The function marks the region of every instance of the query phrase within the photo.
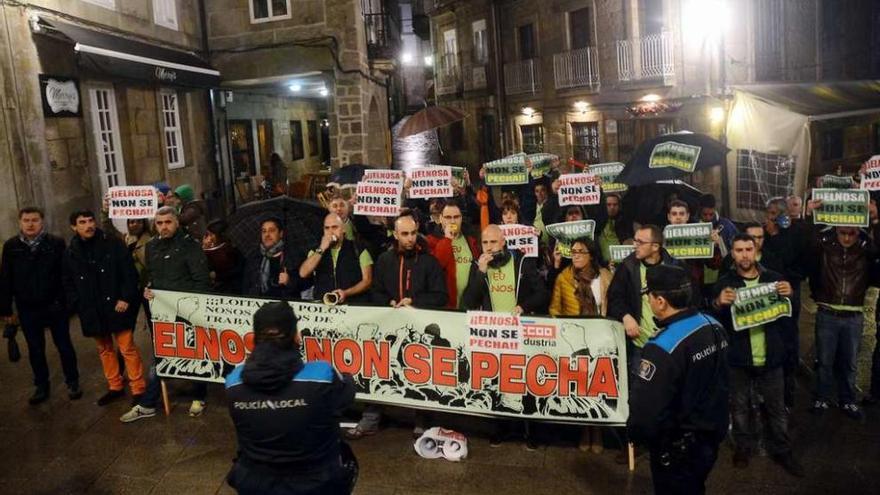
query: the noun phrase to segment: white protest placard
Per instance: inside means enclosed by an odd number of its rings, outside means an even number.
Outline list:
[[[451,197],[454,195],[452,183],[452,171],[451,167],[445,166],[431,166],[412,169],[409,174],[411,182],[409,193],[409,198],[423,198],[425,199]]]
[[[590,205],[599,204],[601,197],[601,189],[596,180],[596,176],[586,173],[576,173],[572,174],[564,174],[559,177],[559,186],[558,193],[560,206],[579,205]]]
[[[507,313],[503,313],[480,311],[468,311],[467,316],[469,332],[467,344],[467,348],[472,352],[477,351],[482,351],[496,354],[500,354],[506,351],[519,351],[523,349],[523,327],[519,316]]]
[[[357,199],[355,204],[354,211],[354,215],[362,215],[395,217],[399,215],[401,204],[401,199],[403,188],[402,182],[393,183],[389,182],[358,182],[356,189]]]
[[[873,191],[880,190],[880,155],[874,155],[865,163],[866,167],[865,172],[861,178],[860,188],[866,190]]]
[[[503,224],[499,226],[505,238],[508,249],[514,249],[518,250],[526,257],[538,257],[538,231],[535,227],[531,226],[516,224]]]
[[[404,172],[400,170],[380,169],[370,169],[365,171],[361,182],[402,182],[404,179]]]
[[[129,219],[152,218],[154,217],[158,208],[158,197],[157,190],[151,185],[145,186],[118,186],[109,188],[108,193],[109,205],[109,219]]]

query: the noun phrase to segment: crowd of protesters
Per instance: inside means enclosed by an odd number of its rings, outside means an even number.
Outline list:
[[[69,333],[69,315],[77,315],[84,336],[94,338],[108,389],[96,402],[102,406],[124,397],[124,373],[132,396],[132,408],[120,419],[126,423],[155,415],[160,391],[154,367],[145,365],[151,349],[138,349],[133,338],[139,307],[148,313],[153,289],[245,295],[286,300],[305,299],[334,304],[356,304],[458,310],[481,310],[529,315],[602,316],[621,322],[626,335],[630,380],[640,375],[643,348],[659,330],[646,290],[649,274],[660,266],[681,268],[691,280],[687,305],[714,316],[727,331],[734,466],[745,467],[757,448],[755,408],[767,414],[766,451],[789,472],[800,477],[804,471],[792,453],[787,419],[794,404],[795,377],[800,359],[798,322],[804,281],[818,308],[815,327],[817,370],[811,410],[822,415],[834,404],[849,418],[862,419],[861,404],[872,405],[880,398],[880,347],[874,350],[871,390],[860,402],[856,390],[856,361],[863,328],[866,290],[878,282],[878,222],[876,201],[870,203],[870,228],[840,227],[825,228],[812,222],[812,213],[821,203],[795,197],[770,199],[763,222],[737,226],[717,212],[715,198],[704,194],[695,205],[670,197],[665,203],[666,224],[712,223],[713,256],[702,260],[677,260],[664,247],[663,225],[635,223],[619,194],[603,194],[600,204],[591,206],[559,206],[558,183],[550,176],[496,192],[485,186],[457,185],[454,198],[407,201],[399,216],[389,220],[352,215],[356,196],[339,189],[328,191],[320,241],[314,246],[288,245],[282,218],[262,218],[258,251],[245,258],[226,236],[228,225],[220,219],[209,223],[190,186],[159,187],[165,202],[152,220],[128,220],[126,232],[117,233],[104,214],[85,210],[71,212],[69,243],[45,231],[43,212],[34,206],[19,210],[20,233],[4,243],[0,268],[0,316],[22,327],[36,387],[28,402],[37,405],[51,396],[44,335],[47,327],[60,357],[69,399],[81,399],[77,359]],[[773,282],[793,303],[794,315],[744,331],[734,331],[729,312],[738,288]],[[584,237],[570,243],[570,257],[564,257],[557,241],[545,231],[546,224],[594,218],[594,238]],[[539,237],[539,256],[530,258],[507,246],[501,224],[534,225]],[[381,407],[368,405],[358,425],[345,433],[352,440],[377,433],[382,416]],[[601,432],[585,429],[581,448],[602,452]],[[197,384],[189,414],[197,417],[205,408],[206,387]],[[634,252],[618,263],[610,263],[610,246],[632,244]],[[522,411],[522,399],[503,394],[501,410]],[[501,441],[510,426],[505,423],[492,440]],[[416,435],[422,431],[425,416],[416,415]]]

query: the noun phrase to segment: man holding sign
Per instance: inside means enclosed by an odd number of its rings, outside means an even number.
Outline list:
[[[764,409],[767,415],[768,430],[767,449],[772,458],[791,474],[800,477],[804,476],[803,468],[792,455],[787,425],[787,414],[784,402],[784,379],[783,366],[786,354],[783,336],[785,321],[791,314],[792,287],[780,274],[763,268],[756,260],[756,240],[747,234],[738,234],[732,241],[732,254],[735,270],[728,271],[715,283],[713,305],[716,315],[727,331],[730,348],[728,352],[732,404],[733,438],[735,442],[734,467],[745,468],[758,443],[752,432],[760,430],[750,423],[752,409],[751,400],[753,388],[764,398]]]
[[[856,388],[857,356],[864,326],[864,305],[866,292],[870,281],[870,271],[877,258],[876,242],[878,231],[877,207],[872,204],[869,212],[874,234],[871,238],[863,238],[859,229],[853,226],[836,226],[830,230],[814,232],[811,259],[815,261],[810,278],[811,291],[818,308],[816,316],[816,353],[818,360],[818,371],[815,395],[812,409],[815,414],[822,414],[830,408],[829,404],[836,382],[838,386],[838,403],[845,415],[860,421],[863,416],[861,409],[856,405]],[[818,208],[823,207],[823,200],[813,199],[807,203],[806,214],[808,218],[819,215]]]

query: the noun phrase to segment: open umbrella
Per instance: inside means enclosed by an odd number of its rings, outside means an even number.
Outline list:
[[[456,108],[441,106],[431,106],[423,109],[410,116],[406,122],[401,126],[397,136],[399,138],[403,138],[442,127],[466,119],[466,114]]]
[[[667,224],[666,215],[668,203],[674,199],[685,201],[689,206],[691,211],[695,210],[702,192],[684,181],[678,180],[671,180],[631,187],[623,197],[621,209],[626,217],[625,220],[629,222],[635,221],[641,224],[652,224],[660,226]]]
[[[724,144],[704,134],[682,132],[663,135],[645,141],[639,145],[629,162],[617,178],[616,182],[634,186],[649,184],[664,180],[680,179],[693,172],[724,164],[729,150]]]
[[[281,220],[284,225],[285,237],[284,241],[289,246],[302,250],[317,245],[323,232],[323,219],[327,212],[321,206],[314,202],[293,199],[287,196],[280,196],[271,199],[249,203],[236,210],[228,219],[229,228],[227,233],[231,243],[239,249],[245,256],[249,256],[258,251],[260,242],[260,225],[266,218],[275,217]]]
[[[339,168],[331,174],[327,187],[342,187],[348,185],[356,185],[363,178],[365,170],[375,169],[376,167],[370,165],[358,164],[351,164]]]

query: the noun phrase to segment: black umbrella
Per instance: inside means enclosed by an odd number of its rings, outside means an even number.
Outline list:
[[[680,180],[673,180],[651,184],[635,186],[628,189],[622,201],[622,211],[626,221],[630,222],[634,221],[643,224],[650,224],[661,226],[667,224],[666,213],[668,203],[676,198],[688,203],[690,212],[695,212],[702,192],[690,185]]]
[[[285,237],[284,242],[295,249],[304,250],[317,245],[323,233],[323,219],[327,212],[318,203],[294,199],[287,196],[281,196],[271,199],[248,203],[233,213],[228,220],[230,226],[227,233],[230,240],[246,257],[255,253],[259,250],[260,240],[260,224],[267,218],[276,217],[284,223]]]
[[[341,167],[332,173],[327,186],[341,187],[347,185],[356,185],[363,177],[365,170],[375,169],[376,167],[370,165],[358,164],[353,164]]]
[[[679,179],[686,176],[690,173],[726,163],[726,155],[729,149],[718,141],[704,134],[684,132],[659,136],[643,142],[638,147],[626,166],[615,181],[633,186],[655,183],[656,181]],[[693,170],[686,170],[689,166],[693,166]],[[652,155],[654,156],[652,168]]]

